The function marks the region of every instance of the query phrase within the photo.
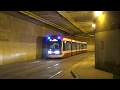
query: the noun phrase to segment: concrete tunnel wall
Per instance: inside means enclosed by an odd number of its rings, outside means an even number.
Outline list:
[[[95,39],[94,38],[90,39],[91,38],[87,39],[86,39],[88,46],[87,44],[87,48],[88,52],[90,52],[93,51],[91,52],[95,51]]]
[[[119,15],[120,17],[120,12],[115,11],[111,11],[107,12],[108,11],[104,12],[103,16],[99,18],[96,19],[96,25],[95,42],[95,67],[99,69],[107,71],[119,76],[120,74],[120,19]],[[103,19],[100,19],[101,18]]]
[[[20,19],[17,18],[3,13],[0,13],[0,65],[10,64],[13,63],[25,61],[37,59],[42,57],[42,41],[44,36],[51,34],[63,34],[59,32],[39,25],[34,24],[30,22]],[[88,48],[87,46],[88,51],[94,51],[94,40],[90,39],[85,40],[88,42]]]
[[[38,57],[40,58],[42,54],[42,37],[46,36],[48,34],[60,34],[59,32],[51,30],[51,29],[38,25],[34,24],[30,22],[28,22],[24,20],[16,18],[12,16],[6,14],[0,13],[0,65],[8,64],[13,63],[24,61],[37,59],[35,58]],[[39,37],[39,40],[36,39]],[[39,43],[36,42],[40,41],[39,42]],[[37,49],[38,47],[39,49],[39,50]]]

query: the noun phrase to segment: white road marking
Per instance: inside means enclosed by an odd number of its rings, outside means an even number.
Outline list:
[[[60,65],[58,64],[60,63],[53,65],[54,66]]]
[[[50,79],[59,74],[64,70],[62,70],[60,71],[48,78],[49,79]]]
[[[47,69],[51,68],[49,67],[45,68]]]

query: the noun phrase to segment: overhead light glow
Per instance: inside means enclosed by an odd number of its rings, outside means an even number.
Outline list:
[[[60,13],[63,11],[56,11]]]
[[[101,11],[95,11],[94,10],[95,16],[99,16],[102,15],[103,12]]]
[[[94,29],[96,26],[96,24],[93,23],[92,26]]]

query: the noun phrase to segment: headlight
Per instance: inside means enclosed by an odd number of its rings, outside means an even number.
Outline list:
[[[52,51],[48,51],[48,54],[52,54]]]
[[[55,54],[60,54],[60,51],[54,51]]]

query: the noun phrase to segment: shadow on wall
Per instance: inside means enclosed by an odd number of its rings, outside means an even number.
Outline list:
[[[42,47],[42,43],[43,37],[39,37],[41,36],[37,37],[36,46],[36,59],[40,59],[41,57]]]
[[[40,35],[37,39],[36,46],[36,59],[45,58],[47,57],[46,52],[47,52],[46,47],[46,37],[42,37]]]

